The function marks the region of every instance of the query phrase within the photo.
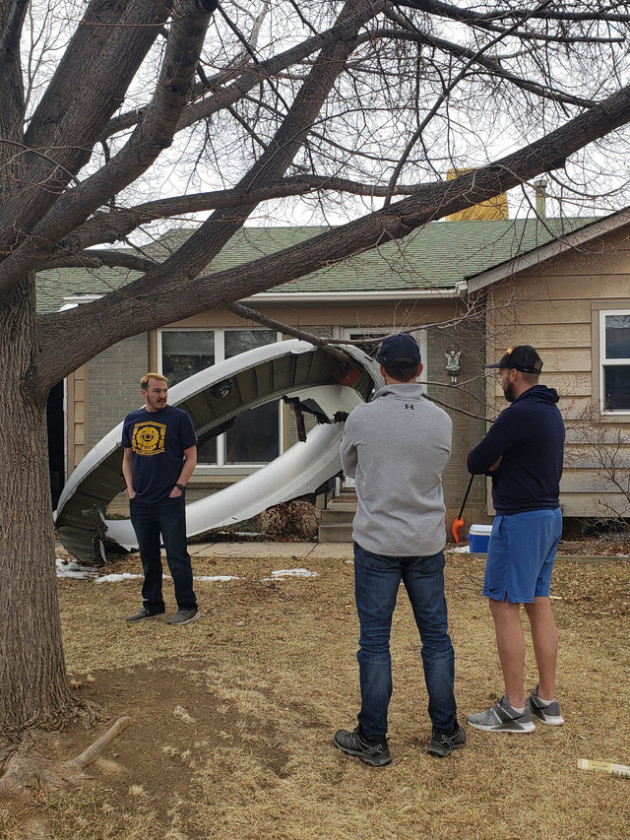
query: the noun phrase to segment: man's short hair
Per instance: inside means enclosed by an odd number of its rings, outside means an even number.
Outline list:
[[[412,367],[407,366],[401,367],[383,367],[388,377],[399,382],[412,382],[416,380],[419,374],[419,364]]]
[[[163,375],[159,373],[153,372],[148,372],[141,378],[140,383],[142,390],[147,390],[148,383],[150,379],[154,379],[160,381],[168,383],[168,379]]]

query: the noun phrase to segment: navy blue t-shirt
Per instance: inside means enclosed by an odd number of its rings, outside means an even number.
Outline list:
[[[183,410],[169,406],[159,411],[151,412],[144,408],[129,413],[123,422],[122,444],[124,448],[132,450],[133,482],[137,500],[148,503],[155,503],[169,496],[179,477],[182,467],[184,450],[197,445],[197,438],[190,416]]]
[[[538,510],[559,508],[559,485],[562,472],[565,429],[561,414],[557,406],[558,395],[555,390],[539,384],[525,391],[499,415],[481,442],[469,453],[467,463],[468,471],[473,474],[488,474],[489,467],[501,456],[502,460],[498,469],[491,474],[493,502],[496,513],[502,515]]]

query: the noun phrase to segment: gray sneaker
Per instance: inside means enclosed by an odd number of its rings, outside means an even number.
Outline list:
[[[385,766],[391,763],[391,756],[388,749],[386,737],[383,737],[372,743],[365,739],[358,727],[351,732],[346,730],[341,730],[337,731],[334,737],[334,743],[345,754],[358,757],[362,761],[373,766]]]
[[[431,755],[442,758],[450,755],[453,750],[460,749],[465,745],[467,738],[465,730],[457,723],[454,729],[450,734],[433,726],[432,733],[432,737],[428,752]]]
[[[188,610],[178,609],[173,617],[167,621],[167,625],[183,625],[191,622],[197,619],[200,615],[199,611],[197,608]]]
[[[137,622],[142,620],[159,616],[164,614],[164,611],[158,612],[153,612],[149,610],[143,606],[138,612],[132,615],[128,616],[125,620],[130,623]]]
[[[492,708],[484,712],[468,715],[467,720],[468,724],[476,728],[487,731],[514,733],[525,733],[534,731],[535,729],[530,709],[526,704],[524,713],[517,712],[509,703],[505,694]]]
[[[531,712],[531,714],[544,723],[552,725],[561,725],[565,722],[560,709],[559,703],[555,700],[548,704],[543,704],[538,695],[538,685],[535,689],[531,690],[530,695],[526,700],[526,705]]]

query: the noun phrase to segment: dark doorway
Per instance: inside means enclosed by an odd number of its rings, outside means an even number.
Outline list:
[[[64,382],[62,381],[53,387],[48,395],[47,407],[48,457],[52,503],[53,511],[56,507],[58,500],[64,485],[65,467],[65,450],[64,397]]]

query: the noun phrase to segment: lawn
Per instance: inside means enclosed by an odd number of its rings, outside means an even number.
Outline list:
[[[426,754],[430,734],[417,633],[402,589],[392,635],[394,694],[390,711],[391,766],[376,770],[338,752],[331,741],[337,727],[353,728],[358,703],[357,626],[350,559],[321,559],[303,564],[318,576],[268,580],[273,569],[287,568],[287,560],[225,558],[194,560],[196,576],[236,576],[223,582],[199,581],[196,586],[204,617],[187,627],[173,628],[156,619],[130,627],[122,619],[138,606],[140,581],[59,580],[59,587],[68,666],[77,694],[100,708],[100,721],[92,732],[82,728],[43,737],[38,748],[51,757],[73,756],[124,714],[135,720],[89,769],[91,777],[77,789],[40,792],[28,806],[5,796],[0,802],[0,838],[24,840],[29,819],[46,819],[53,840],[263,840],[518,840],[618,840],[627,835],[630,818],[630,780],[577,770],[578,757],[630,763],[630,667],[628,651],[630,559],[583,563],[575,559],[557,561],[552,589],[561,642],[557,692],[567,724],[560,728],[539,724],[532,735],[501,735],[468,729],[468,746],[442,761]],[[450,553],[447,566],[447,593],[456,661],[456,691],[462,723],[467,713],[488,708],[502,688],[487,603],[479,594],[484,558]],[[108,571],[138,572],[137,558],[118,559]],[[532,648],[527,642],[527,688],[536,684]]]

